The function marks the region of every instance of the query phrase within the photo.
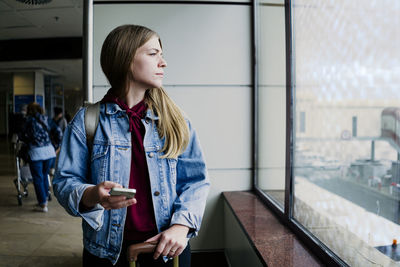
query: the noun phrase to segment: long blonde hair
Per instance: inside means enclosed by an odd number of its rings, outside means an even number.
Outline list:
[[[130,67],[138,48],[144,45],[152,36],[157,36],[162,47],[160,38],[157,33],[143,26],[137,25],[122,25],[111,31],[105,40],[102,47],[100,60],[102,69],[112,87],[112,93],[121,98],[125,97],[129,90],[128,86],[129,80],[132,76]],[[164,155],[161,158],[176,158],[182,153],[189,143],[189,129],[181,111],[178,107],[167,94],[163,88],[151,88],[146,91],[144,99],[148,107],[153,113],[159,117],[157,128],[160,138],[165,138],[165,142],[161,151]]]

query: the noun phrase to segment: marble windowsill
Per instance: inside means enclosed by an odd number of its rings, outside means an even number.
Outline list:
[[[269,266],[324,266],[288,228],[281,223],[276,217],[258,198],[253,192],[236,191],[234,192],[223,192],[223,197],[235,215],[239,223],[249,240],[263,264]]]

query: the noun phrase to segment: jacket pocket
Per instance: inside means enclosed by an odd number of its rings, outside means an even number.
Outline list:
[[[109,145],[106,145],[94,144],[93,147],[91,163],[91,173],[92,181],[95,185],[96,184],[100,183],[106,180],[106,174],[108,163],[107,165],[109,156],[107,156],[109,151]]]
[[[96,160],[97,159],[106,155],[108,151],[109,147],[110,146],[106,145],[94,144],[92,148],[92,161]]]

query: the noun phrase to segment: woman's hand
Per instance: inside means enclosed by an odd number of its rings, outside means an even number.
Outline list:
[[[157,259],[160,255],[167,256],[171,258],[179,256],[186,247],[187,243],[187,236],[189,229],[189,227],[182,225],[175,224],[168,229],[145,241],[146,242],[158,242],[154,255],[154,259]]]
[[[120,184],[113,182],[109,181],[105,181],[95,186],[88,187],[84,192],[82,197],[81,202],[85,209],[90,209],[99,203],[101,205],[107,210],[112,209],[118,209],[129,206],[137,202],[135,198],[128,199],[124,196],[109,196],[109,192],[113,187],[122,188]]]

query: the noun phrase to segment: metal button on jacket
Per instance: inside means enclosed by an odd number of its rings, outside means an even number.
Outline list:
[[[155,155],[153,154],[155,153],[151,152],[147,155],[151,158]]]
[[[154,196],[159,196],[160,194],[160,192],[159,191],[155,191],[154,194]]]

